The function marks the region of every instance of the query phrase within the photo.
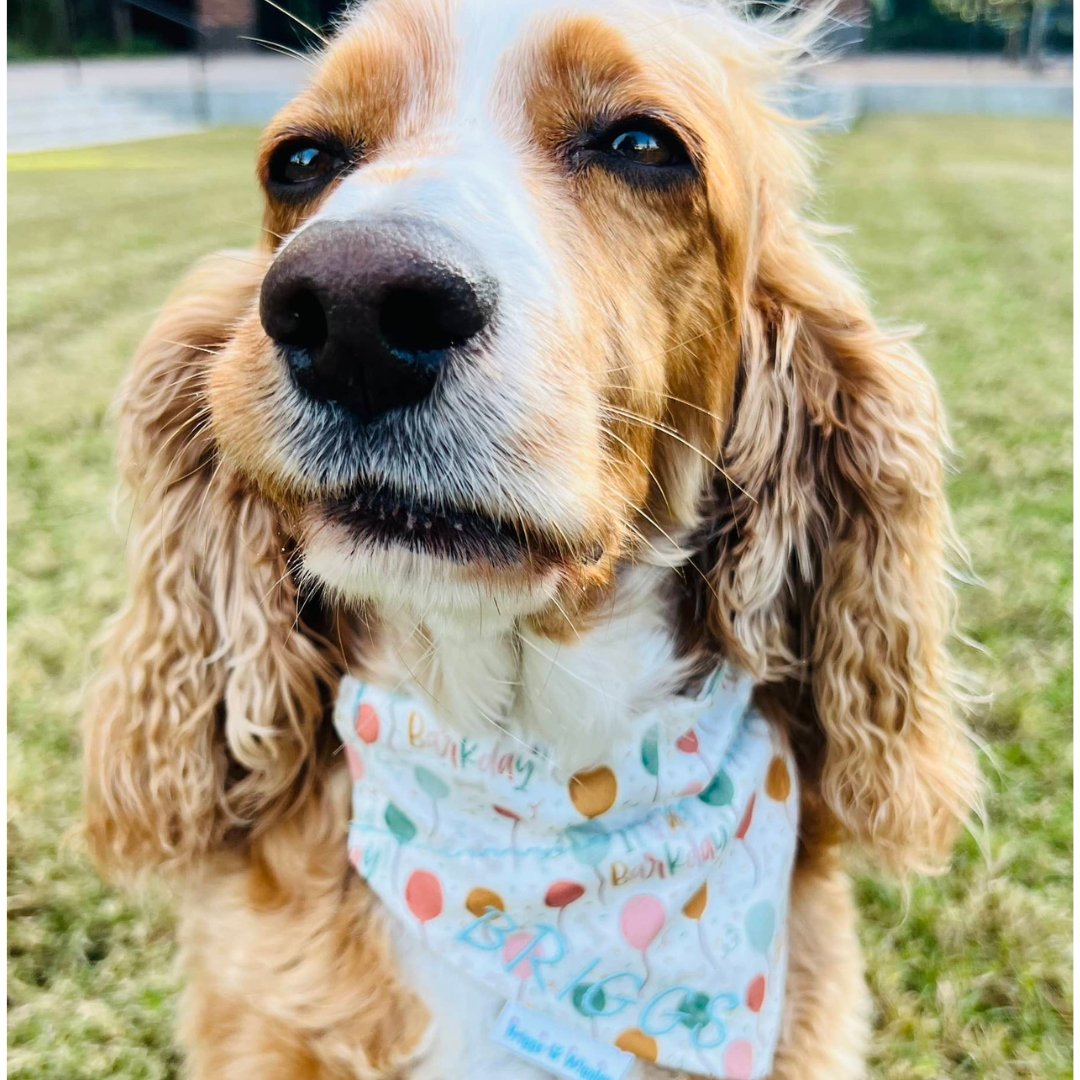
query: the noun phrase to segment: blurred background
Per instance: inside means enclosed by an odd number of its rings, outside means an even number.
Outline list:
[[[852,229],[841,242],[861,272],[882,319],[925,326],[920,344],[942,387],[958,452],[950,496],[980,582],[962,585],[960,658],[992,699],[974,714],[989,789],[987,826],[965,838],[951,875],[902,888],[854,865],[876,1016],[872,1074],[881,1080],[1064,1080],[1072,1075],[1072,76],[1072,4],[1039,0],[845,0],[832,27],[832,63],[811,70],[788,102],[797,114],[824,116],[818,215]],[[258,243],[260,202],[253,166],[258,128],[304,83],[313,46],[343,5],[326,0],[9,0],[8,450],[9,502],[9,1076],[14,1080],[173,1080],[182,1070],[171,1039],[177,989],[168,895],[123,896],[99,883],[79,845],[79,715],[93,639],[123,594],[126,510],[114,511],[112,399],[134,349],[181,273],[209,251]]]

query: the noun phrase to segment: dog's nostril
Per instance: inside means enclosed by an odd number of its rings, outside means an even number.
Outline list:
[[[302,288],[294,291],[280,303],[274,317],[273,337],[283,345],[311,350],[319,349],[326,343],[328,336],[328,325],[324,305],[313,291]]]
[[[456,282],[452,278],[448,288],[400,286],[389,289],[380,302],[378,314],[378,327],[380,335],[389,347],[398,353],[412,355],[442,351],[465,343],[482,329],[486,321],[486,313],[482,310],[472,289],[465,281]]]

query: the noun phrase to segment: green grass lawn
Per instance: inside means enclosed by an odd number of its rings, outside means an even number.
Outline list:
[[[989,831],[963,844],[952,876],[915,885],[909,896],[870,875],[858,881],[870,978],[878,1008],[874,1074],[888,1080],[959,1077],[988,1080],[1071,1077],[1071,137],[1065,122],[880,117],[826,143],[825,208],[828,219],[856,226],[847,243],[886,317],[927,326],[922,344],[943,386],[961,456],[952,492],[959,522],[984,585],[963,590],[963,628],[987,652],[963,651],[994,700],[976,722],[988,745]],[[258,203],[252,172],[254,133],[240,130],[104,149],[13,157],[10,180],[9,522],[10,1076],[18,1080],[141,1080],[178,1075],[178,1057],[169,1040],[176,988],[167,907],[159,896],[133,904],[100,885],[68,837],[79,808],[78,718],[89,641],[121,596],[122,529],[110,521],[113,435],[107,409],[131,351],[179,274],[196,258],[221,246],[251,244],[257,235]]]

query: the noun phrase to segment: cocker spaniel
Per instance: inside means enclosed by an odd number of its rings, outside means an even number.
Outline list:
[[[130,598],[111,629],[86,722],[86,826],[93,857],[113,877],[162,874],[175,891],[185,980],[180,1033],[191,1076],[204,1080],[674,1076],[839,1080],[862,1076],[870,1015],[842,846],[856,844],[897,874],[939,868],[979,794],[974,756],[956,711],[946,644],[951,618],[941,409],[934,383],[906,338],[880,329],[860,288],[805,213],[813,189],[805,128],[783,117],[778,92],[814,36],[814,17],[759,22],[720,4],[668,0],[368,0],[341,21],[307,88],[268,126],[259,155],[266,240],[258,250],[211,257],[183,281],[141,348],[122,395],[120,464],[135,498]]]

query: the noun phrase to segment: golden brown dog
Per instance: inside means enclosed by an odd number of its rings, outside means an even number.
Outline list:
[[[933,381],[905,338],[880,330],[851,275],[806,217],[812,186],[804,131],[781,116],[775,96],[814,32],[808,21],[759,25],[721,6],[670,0],[369,0],[341,23],[308,87],[267,129],[258,167],[267,198],[261,249],[213,257],[185,280],[142,346],[122,397],[121,464],[136,501],[129,600],[111,631],[86,725],[87,833],[95,859],[111,875],[163,874],[176,886],[185,977],[180,1038],[198,1080],[349,1080],[362,1077],[486,1078],[475,1045],[493,1003],[439,982],[438,957],[407,952],[346,856],[349,778],[327,717],[343,672],[427,695],[462,731],[487,719],[552,746],[571,770],[617,740],[626,715],[680,690],[721,657],[754,674],[758,706],[793,744],[802,775],[801,843],[792,888],[788,993],[775,1078],[841,1080],[862,1076],[869,1017],[850,889],[839,858],[851,841],[900,874],[940,867],[978,794],[974,758],[954,710],[946,645],[951,619],[941,411]]]

